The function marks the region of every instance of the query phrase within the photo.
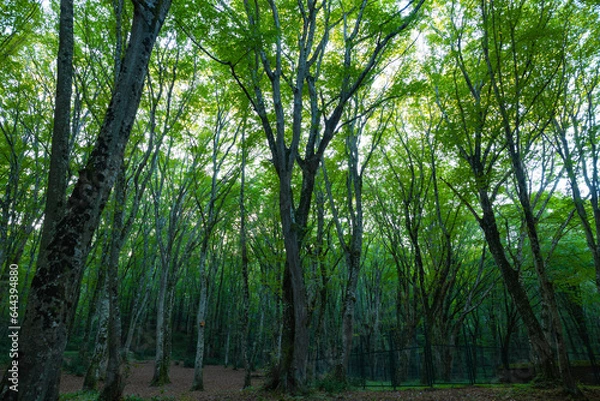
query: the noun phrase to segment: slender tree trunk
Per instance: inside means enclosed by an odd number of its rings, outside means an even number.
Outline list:
[[[125,238],[123,231],[124,219],[124,210],[126,202],[126,187],[124,166],[118,176],[114,194],[115,206],[112,231],[112,236],[110,244],[110,256],[107,270],[108,284],[109,313],[108,336],[108,354],[109,354],[105,384],[99,398],[101,400],[109,401],[121,399],[125,383],[121,366],[122,362],[121,351],[121,320],[119,304],[119,274],[118,270],[120,252]]]
[[[165,366],[165,356],[166,352],[165,347],[165,336],[166,326],[171,323],[166,318],[167,313],[166,312],[168,300],[168,294],[169,290],[168,286],[170,271],[170,266],[169,261],[163,258],[162,269],[160,279],[160,285],[157,305],[156,340],[155,363],[154,375],[151,384],[153,386],[160,386],[171,382],[168,375],[169,367]]]
[[[577,295],[579,288],[575,287],[569,287],[570,292],[564,295],[564,299],[573,321],[577,332],[586,350],[596,382],[600,382],[600,369],[597,363],[593,345],[592,344],[584,310],[581,301]]]
[[[103,252],[101,259],[101,265],[98,269],[98,274],[86,321],[82,343],[79,353],[81,360],[88,366],[83,385],[83,390],[90,390],[95,389],[99,374],[98,365],[99,367],[99,354],[102,348],[106,346],[106,337],[108,309],[108,298],[106,298],[107,291],[106,264],[108,252]],[[92,335],[94,320],[96,323],[96,334],[93,342],[89,343]],[[99,337],[101,326],[104,331],[103,337]]]
[[[250,298],[249,282],[248,263],[249,265],[246,232],[246,220],[245,197],[245,180],[246,158],[245,139],[244,132],[242,132],[242,146],[241,177],[239,203],[240,205],[240,239],[242,274],[243,298],[242,303],[243,307],[242,318],[242,350],[245,374],[243,388],[251,387],[251,379],[249,331],[249,320]]]
[[[160,203],[165,175],[163,171],[160,184],[153,194],[154,200],[156,231],[160,235],[158,240],[161,266],[159,294],[157,302],[156,339],[155,366],[151,386],[161,386],[170,382],[169,374],[170,366],[170,349],[171,345],[170,336],[172,328],[172,312],[178,267],[181,263],[179,255],[184,235],[176,229],[182,215],[188,187],[188,181],[181,183],[176,193],[174,202],[170,205],[169,218],[163,241],[164,220],[161,216]]]
[[[218,220],[218,215],[223,204],[221,203],[217,204],[218,200],[223,198],[231,188],[230,186],[223,187],[219,180],[219,175],[220,169],[235,140],[231,142],[228,148],[219,157],[219,151],[223,143],[221,135],[227,123],[227,112],[224,108],[220,108],[218,113],[216,130],[213,137],[212,158],[212,167],[211,188],[208,202],[203,209],[203,217],[202,238],[200,242],[200,261],[199,265],[200,281],[200,296],[196,322],[198,330],[198,335],[196,349],[194,377],[192,386],[192,390],[204,390],[203,375],[203,368],[204,360],[207,299],[207,277],[210,277],[206,270],[207,260],[211,236]]]
[[[336,376],[339,381],[346,382],[349,362],[354,334],[354,315],[356,299],[356,293],[361,265],[363,238],[362,174],[365,168],[359,166],[358,142],[362,129],[361,123],[353,122],[350,126],[346,143],[348,174],[346,182],[346,203],[350,224],[351,235],[349,241],[345,240],[340,219],[334,201],[330,183],[327,177],[325,167],[323,167],[324,176],[338,237],[343,249],[348,273],[344,295],[342,301],[342,344],[340,362],[336,368]],[[355,115],[359,110],[355,109]],[[371,156],[367,155],[367,161]]]
[[[152,48],[170,6],[171,0],[164,0],[158,4],[148,1],[136,0],[134,4],[134,13],[129,44],[123,62],[120,74],[97,141],[85,168],[79,172],[79,178],[67,203],[65,212],[45,250],[41,250],[37,270],[30,289],[27,308],[19,337],[28,339],[20,343],[19,358],[19,393],[10,390],[9,372],[5,375],[0,392],[0,399],[17,399],[29,401],[58,399],[61,361],[78,301],[82,275],[92,238],[124,157],[124,152],[137,111]]]
[[[229,365],[229,361],[230,345],[231,329],[229,324],[227,324],[227,331],[225,343],[225,349],[224,366],[226,369]]]
[[[146,287],[140,285],[138,293],[135,295],[135,299],[133,305],[130,321],[127,332],[126,339],[123,349],[123,354],[126,359],[128,359],[135,331],[140,320],[140,318],[145,309],[148,302],[150,291],[151,293],[151,280],[144,286]],[[141,281],[140,284],[144,284]]]
[[[205,343],[205,331],[206,321],[205,321],[207,302],[206,264],[206,260],[208,251],[208,239],[206,238],[204,242],[200,257],[200,295],[198,307],[196,323],[198,332],[196,347],[196,351],[192,389],[194,391],[198,390],[203,391],[204,389],[203,374],[204,361]]]
[[[98,290],[100,294],[99,307],[97,311],[98,317],[97,329],[92,356],[83,382],[83,390],[96,390],[101,371],[103,371],[104,364],[106,357],[106,353],[108,330],[109,302],[108,293],[108,280],[105,274],[102,281],[97,284]]]

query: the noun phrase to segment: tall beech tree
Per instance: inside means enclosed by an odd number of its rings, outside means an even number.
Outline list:
[[[286,262],[283,282],[284,296],[284,343],[278,378],[273,385],[292,391],[305,386],[309,339],[309,307],[301,256],[302,242],[306,235],[316,175],[325,151],[337,132],[344,111],[350,100],[360,88],[370,85],[374,74],[388,56],[398,37],[405,32],[415,18],[424,1],[413,0],[401,5],[392,2],[385,7],[363,0],[344,5],[329,0],[300,2],[290,1],[281,3],[270,0],[265,3],[226,4],[222,1],[207,5],[203,14],[204,24],[195,29],[207,33],[217,19],[220,27],[227,27],[195,40],[198,46],[231,71],[233,77],[249,100],[268,142],[272,163],[278,178],[279,209],[286,254]],[[301,181],[299,192],[295,190],[296,167],[300,169]],[[327,74],[334,65],[339,71],[335,78]],[[231,26],[237,34],[231,37]]]
[[[560,375],[566,389],[573,394],[579,392],[571,372],[566,346],[563,325],[559,314],[554,285],[550,277],[537,226],[539,219],[534,209],[536,205],[532,199],[532,192],[526,162],[532,148],[550,124],[555,111],[553,105],[558,101],[557,79],[561,64],[560,45],[564,35],[559,2],[537,5],[524,2],[520,5],[504,4],[501,2],[481,5],[483,35],[482,48],[493,94],[494,106],[499,111],[505,149],[508,153],[520,208],[525,224],[534,266],[538,277],[544,307],[549,315],[550,337],[548,341],[556,344]],[[509,43],[508,52],[503,49],[505,41]],[[537,37],[541,31],[546,33],[545,38]],[[537,49],[544,49],[543,57]],[[533,20],[529,19],[532,15],[537,16]]]
[[[152,49],[171,4],[170,0],[158,2],[133,0],[134,10],[129,42],[111,100],[95,146],[84,168],[80,170],[78,179],[47,247],[41,250],[36,273],[32,282],[27,306],[20,335],[28,340],[22,342],[19,352],[20,380],[20,392],[14,392],[9,389],[8,374],[4,377],[0,394],[3,399],[36,400],[57,400],[62,354],[65,348],[77,303],[85,260],[89,252],[92,238],[114,182],[123,162],[124,151],[135,118]]]
[[[193,215],[193,200],[190,195],[194,173],[199,164],[198,157],[194,158],[191,163],[186,163],[177,159],[171,160],[173,149],[174,138],[170,137],[169,145],[152,184],[151,189],[154,207],[154,214],[155,230],[160,258],[160,272],[156,305],[156,326],[155,361],[154,372],[151,385],[156,386],[161,386],[170,382],[169,373],[171,362],[173,323],[172,323],[176,286],[182,272],[182,265],[188,261],[191,252],[197,243],[199,234],[197,226],[182,224]]]
[[[347,164],[346,178],[345,215],[340,216],[339,208],[334,200],[331,183],[328,177],[325,163],[322,168],[325,186],[329,200],[331,213],[347,270],[347,278],[344,293],[342,299],[342,346],[335,374],[337,379],[342,382],[346,382],[346,378],[354,334],[354,317],[357,289],[362,260],[364,227],[363,221],[364,217],[362,196],[363,179],[366,168],[385,131],[386,125],[390,117],[386,117],[387,108],[378,109],[377,121],[372,128],[368,126],[374,110],[366,111],[360,109],[368,103],[357,95],[351,102],[352,106],[347,110],[348,122],[344,127],[346,166]],[[371,139],[365,155],[359,152],[359,145]],[[342,219],[348,221],[348,235],[344,231]],[[369,131],[372,137],[367,139]],[[326,288],[326,281],[322,285]]]
[[[211,148],[210,153],[210,183],[204,187],[196,186],[194,196],[200,219],[198,223],[201,233],[199,244],[199,261],[198,266],[200,285],[200,293],[196,318],[196,322],[198,333],[196,344],[196,352],[194,364],[194,377],[192,385],[192,390],[204,390],[203,376],[204,360],[208,281],[209,275],[207,270],[209,251],[213,233],[222,215],[224,202],[234,183],[232,177],[235,171],[231,166],[227,166],[225,162],[235,143],[239,131],[243,125],[238,125],[236,129],[233,128],[234,116],[226,101],[227,91],[215,88],[216,111],[214,117],[214,126],[209,128]]]
[[[557,99],[555,85],[560,59],[554,52],[543,56],[538,52],[560,40],[561,35],[558,4],[552,3],[540,5],[527,2],[516,4],[501,1],[479,4],[478,13],[473,14],[465,8],[468,4],[456,2],[449,7],[450,33],[443,39],[449,41],[450,50],[448,54],[454,65],[449,72],[449,87],[436,86],[437,99],[449,133],[464,132],[468,136],[457,135],[458,140],[453,140],[460,156],[469,166],[473,182],[470,190],[477,194],[480,212],[463,195],[462,198],[480,224],[493,257],[501,271],[508,290],[527,328],[530,341],[539,356],[540,376],[551,381],[560,377],[569,392],[578,392],[570,374],[563,336],[562,322],[558,313],[553,285],[549,278],[537,228],[539,216],[535,213],[528,173],[525,164],[530,152],[550,123],[553,112],[552,105]],[[510,262],[506,246],[502,243],[495,203],[504,186],[508,186],[511,180],[515,182],[518,210],[522,214],[540,288],[544,310],[547,314],[551,334],[547,336],[531,305],[526,292],[519,280],[519,272]],[[560,369],[556,366],[552,346],[557,343]],[[535,19],[524,19],[529,14],[537,15]],[[460,196],[457,186],[450,184]],[[475,21],[476,25],[469,25],[467,21]],[[547,36],[541,37],[539,32],[546,32]]]

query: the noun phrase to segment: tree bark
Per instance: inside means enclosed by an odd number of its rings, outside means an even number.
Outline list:
[[[324,166],[323,171],[327,191],[338,238],[341,244],[348,273],[344,295],[342,299],[342,344],[339,362],[335,369],[335,377],[341,382],[346,383],[349,360],[352,348],[354,329],[354,314],[356,299],[356,292],[361,264],[363,236],[362,175],[358,158],[358,141],[359,129],[352,123],[349,128],[351,131],[346,141],[348,175],[346,184],[347,190],[346,202],[349,215],[350,228],[351,232],[349,241],[346,240],[334,201],[330,183]]]
[[[242,321],[242,350],[245,374],[243,388],[247,388],[251,386],[251,377],[249,331],[249,317],[250,301],[249,278],[248,266],[249,262],[247,245],[246,224],[245,191],[246,150],[245,138],[244,131],[242,133],[242,140],[241,176],[239,202],[240,208],[240,240],[243,296],[242,305],[243,303]]]
[[[61,0],[60,4],[59,41],[59,47],[57,61],[57,83],[56,88],[52,145],[46,202],[44,223],[42,229],[40,252],[44,252],[52,238],[57,224],[65,211],[65,204],[67,185],[67,177],[69,158],[69,146],[72,90],[74,41],[73,24],[73,0]]]
[[[8,372],[5,376],[0,391],[0,398],[33,401],[58,399],[61,361],[77,304],[82,275],[93,235],[123,160],[125,146],[129,137],[141,96],[145,76],[154,43],[170,6],[171,0],[165,0],[158,3],[147,1],[135,1],[130,40],[123,62],[120,74],[97,141],[86,166],[79,174],[79,178],[67,203],[65,211],[45,249],[41,249],[36,273],[33,279],[20,337],[28,340],[20,342],[19,359],[19,393],[11,391]]]
[[[100,299],[98,300],[99,306],[97,310],[98,319],[97,326],[97,330],[94,343],[94,348],[84,380],[83,385],[83,390],[96,390],[98,381],[100,377],[101,371],[103,371],[106,359],[106,351],[108,331],[109,302],[108,295],[108,279],[106,274],[102,274],[102,279],[97,285]]]
[[[116,183],[114,202],[115,206],[111,239],[110,244],[110,253],[107,271],[108,285],[109,314],[108,329],[108,360],[105,384],[100,395],[99,399],[109,401],[121,399],[123,390],[125,385],[124,379],[124,375],[121,369],[122,360],[121,351],[121,319],[119,303],[119,268],[118,270],[120,252],[126,236],[123,231],[124,227],[124,210],[126,203],[126,181],[124,167],[122,167]]]
[[[201,255],[200,266],[200,295],[197,314],[196,323],[198,332],[197,336],[195,362],[194,365],[194,373],[192,387],[193,392],[194,390],[204,391],[203,373],[205,346],[205,333],[206,321],[205,321],[207,302],[206,264],[206,259],[208,250],[205,248]]]
[[[537,318],[534,313],[526,292],[519,279],[519,273],[512,268],[506,256],[500,237],[491,201],[488,194],[484,189],[480,189],[479,194],[480,204],[483,212],[483,216],[479,221],[491,253],[496,263],[502,274],[505,285],[519,313],[526,328],[534,352],[538,359],[537,364],[541,379],[552,381],[558,377],[558,371],[554,361],[552,349]]]
[[[517,183],[517,191],[523,214],[525,218],[530,247],[533,255],[534,265],[539,279],[543,302],[543,306],[548,308],[552,333],[550,340],[555,340],[558,354],[559,370],[565,388],[574,395],[579,393],[576,383],[572,375],[566,345],[564,338],[563,327],[559,312],[555,293],[553,283],[549,280],[537,230],[536,221],[530,201],[528,188],[521,154],[517,149],[517,145],[513,142],[511,130],[506,130],[507,141],[509,145],[508,147]]]
[[[203,390],[203,363],[204,357],[207,301],[207,274],[206,269],[209,246],[212,234],[216,226],[223,203],[224,198],[231,188],[230,181],[219,177],[223,163],[233,146],[237,132],[232,140],[223,151],[222,146],[226,143],[222,136],[229,122],[228,111],[225,106],[220,103],[216,121],[216,127],[212,141],[212,153],[211,157],[212,165],[211,187],[207,203],[203,206],[196,197],[197,206],[202,212],[202,238],[200,242],[200,260],[199,264],[200,282],[200,296],[196,321],[198,332],[192,390]],[[218,98],[217,102],[224,100]]]

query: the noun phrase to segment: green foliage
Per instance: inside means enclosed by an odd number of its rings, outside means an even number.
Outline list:
[[[60,401],[97,401],[99,394],[97,391],[79,391],[74,393],[61,394],[59,398]]]
[[[392,40],[344,112],[321,162],[326,166],[345,242],[350,238],[352,196],[348,190],[348,139],[364,124],[358,143],[359,164],[371,157],[363,175],[364,239],[355,310],[355,343],[376,350],[389,346],[388,331],[413,341],[424,341],[426,304],[431,305],[432,335],[439,343],[469,341],[494,346],[508,339],[510,346],[528,346],[527,335],[506,292],[475,215],[480,217],[479,190],[492,194],[502,242],[539,315],[539,291],[517,197],[507,146],[506,123],[523,157],[549,275],[557,292],[581,306],[596,350],[600,295],[593,285],[595,269],[582,226],[576,214],[560,232],[574,205],[552,134],[557,122],[565,125],[579,183],[585,184],[583,173],[597,154],[599,11],[593,2],[452,0],[427,2],[417,30]],[[209,300],[206,336],[212,347],[206,365],[224,363],[226,331],[230,330],[229,361],[239,361],[241,297],[239,234],[239,197],[240,130],[245,130],[248,163],[245,189],[250,273],[250,332],[255,362],[265,364],[266,355],[276,355],[282,315],[282,282],[286,259],[279,212],[279,181],[260,122],[246,93],[263,92],[267,120],[275,126],[273,84],[262,63],[274,66],[278,39],[282,45],[281,97],[285,143],[290,148],[299,41],[304,24],[299,1],[275,1],[281,25],[277,30],[269,1],[177,1],[154,51],[138,115],[126,151],[127,211],[132,211],[135,190],[147,185],[138,213],[129,222],[132,234],[123,246],[119,265],[120,303],[124,335],[137,311],[141,311],[131,349],[139,359],[152,359],[160,269],[164,259],[174,276],[173,359],[193,368],[194,320],[199,298],[199,241],[209,234],[207,271]],[[58,11],[31,0],[9,0],[0,4],[0,137],[0,277],[7,263],[18,260],[23,299],[35,271],[51,141]],[[309,57],[315,57],[302,91],[299,150],[307,149],[310,129],[315,129],[317,146],[331,113],[340,102],[342,92],[357,81],[374,50],[409,17],[396,0],[368,1],[326,1],[317,12],[314,44],[324,43],[323,49],[308,48]],[[128,1],[118,21],[111,2],[76,1],[75,48],[70,175],[71,184],[95,140],[114,84],[119,29],[124,47],[133,9]],[[342,301],[349,278],[327,198],[323,204],[324,231],[319,234],[315,195],[301,251],[310,319],[311,351],[320,356],[339,352]],[[69,350],[79,350],[111,231],[112,198],[92,242]],[[208,196],[212,183],[215,127],[222,129],[216,159],[224,159],[216,178],[221,210],[213,232],[206,234]],[[292,172],[293,206],[298,205],[304,167],[299,156]],[[314,385],[327,393],[340,393],[349,386],[327,375]],[[86,368],[76,352],[67,352],[64,371],[83,376]],[[575,349],[583,343],[567,309],[563,321]],[[325,196],[323,173],[316,173],[316,191]],[[137,170],[149,147],[156,150],[143,170]],[[588,190],[583,189],[586,212],[593,217]],[[424,264],[422,273],[416,268],[417,244]],[[78,393],[63,399],[89,399],[94,395]],[[0,316],[6,316],[4,292],[0,297]],[[94,340],[96,318],[93,314],[89,340]],[[452,256],[449,271],[442,264],[450,252]],[[356,37],[348,39],[360,17]],[[306,85],[314,83],[314,99]],[[475,176],[473,160],[481,161]],[[433,168],[438,176],[435,194]]]
[[[123,401],[176,401],[176,398],[171,396],[154,396],[150,398],[143,398],[136,395],[128,395],[123,398]]]
[[[361,386],[360,379],[354,378],[349,378],[344,381],[340,380],[334,373],[329,373],[324,376],[316,380],[313,386],[320,391],[323,391],[330,395],[334,394],[338,394],[352,389]]]

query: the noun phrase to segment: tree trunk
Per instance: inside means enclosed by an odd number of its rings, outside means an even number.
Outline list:
[[[212,165],[211,188],[208,201],[204,208],[203,218],[202,237],[200,244],[200,260],[199,264],[200,286],[200,296],[196,321],[198,332],[196,350],[194,376],[192,390],[204,390],[203,377],[203,371],[205,347],[205,339],[207,299],[207,279],[208,275],[206,269],[210,238],[218,220],[218,215],[223,204],[221,203],[217,205],[217,199],[224,197],[231,187],[227,186],[223,187],[218,178],[221,167],[235,140],[230,145],[220,156],[219,151],[223,143],[221,135],[227,123],[227,112],[224,107],[220,107],[218,113],[216,130],[213,137],[212,156],[211,154]],[[198,201],[198,207],[201,207]]]
[[[552,349],[537,318],[534,313],[526,292],[519,279],[519,273],[512,268],[506,256],[500,237],[490,199],[486,191],[480,188],[479,195],[480,203],[483,213],[483,217],[479,222],[495,262],[502,274],[505,285],[519,313],[526,328],[530,342],[538,359],[535,364],[538,368],[540,379],[552,381],[558,377],[558,371],[554,361]]]
[[[151,291],[151,279],[145,286],[140,285],[138,293],[135,296],[135,298],[131,312],[131,316],[129,325],[127,331],[126,340],[123,349],[123,355],[128,360],[131,347],[133,340],[134,334],[141,316],[145,309],[148,301],[149,295]],[[140,302],[139,300],[140,296],[142,298]],[[140,284],[144,284],[143,280]]]
[[[155,363],[154,375],[150,384],[153,386],[161,386],[170,382],[169,375],[169,368],[168,363],[165,363],[166,359],[165,340],[167,327],[170,323],[167,317],[166,311],[168,307],[168,301],[169,285],[170,265],[168,259],[163,258],[162,270],[160,280],[160,286],[157,304],[156,340]]]
[[[59,45],[57,64],[57,79],[55,99],[54,120],[52,140],[52,148],[46,198],[45,215],[41,239],[40,252],[44,252],[52,238],[57,224],[65,211],[65,203],[68,177],[70,124],[73,71],[74,36],[73,31],[73,0],[60,0]]]
[[[244,132],[242,132],[242,144],[241,177],[239,201],[240,207],[240,239],[241,259],[242,275],[243,297],[242,303],[243,307],[242,318],[242,349],[244,368],[245,372],[243,388],[247,388],[251,386],[251,379],[249,331],[249,316],[250,302],[249,279],[248,264],[249,264],[247,244],[246,229],[245,189],[245,178],[246,158],[245,139]]]
[[[593,371],[594,377],[597,383],[600,383],[600,369],[597,363],[593,345],[590,336],[585,314],[584,309],[581,303],[581,300],[578,293],[579,289],[573,286],[570,286],[569,293],[564,294],[564,301],[571,316],[577,332],[585,348]]]
[[[99,399],[104,401],[121,400],[125,384],[122,369],[121,344],[121,320],[119,302],[119,257],[125,237],[123,230],[124,218],[124,210],[126,203],[126,191],[125,172],[123,166],[116,182],[114,202],[115,206],[111,239],[110,246],[110,256],[107,270],[108,284],[109,313],[108,336],[108,354],[109,354],[105,384],[100,395]]]
[[[525,219],[530,247],[532,251],[535,269],[537,273],[544,302],[544,306],[548,307],[552,334],[550,340],[556,341],[560,374],[564,385],[567,391],[574,394],[580,393],[571,373],[570,364],[565,343],[563,329],[553,284],[549,279],[546,270],[546,264],[543,258],[534,215],[529,196],[529,191],[527,186],[525,173],[520,155],[511,137],[512,133],[506,132],[514,172],[517,179],[517,190],[520,202]]]
[[[206,324],[205,320],[207,303],[206,263],[206,259],[208,250],[207,245],[201,250],[200,263],[200,297],[198,307],[196,323],[198,332],[196,347],[193,382],[191,390],[195,391],[197,390],[204,391],[203,375],[205,342],[205,328]]]
[[[83,390],[96,390],[98,381],[100,377],[100,373],[103,369],[106,358],[106,351],[108,331],[109,300],[108,295],[108,279],[104,273],[103,278],[97,285],[99,288],[98,292],[100,293],[99,307],[97,312],[98,316],[97,330],[95,338],[93,353],[84,379]]]
[[[19,337],[28,339],[20,343],[19,358],[19,393],[10,390],[9,372],[5,375],[0,392],[0,398],[32,401],[58,399],[61,362],[78,301],[82,275],[93,235],[123,160],[125,146],[128,141],[139,103],[152,48],[170,6],[170,0],[158,3],[135,0],[130,40],[116,85],[98,139],[85,168],[79,172],[79,178],[67,203],[64,217],[59,221],[46,249],[41,249],[36,273],[31,285],[27,308]]]
[[[285,381],[283,385],[285,389],[292,392],[305,386],[309,336],[308,329],[308,321],[307,298],[300,255],[300,245],[298,231],[299,227],[296,225],[292,203],[293,196],[290,179],[280,179],[280,211],[284,241],[286,252],[286,269],[289,279],[289,285],[284,287],[292,304],[287,306],[288,312],[293,312],[293,344],[291,348],[291,359],[284,358],[284,368]]]
[[[349,241],[346,241],[334,201],[330,183],[324,166],[323,173],[338,237],[343,250],[348,273],[344,295],[342,301],[342,343],[340,360],[335,370],[335,377],[341,382],[345,383],[347,379],[347,374],[352,345],[354,330],[354,314],[356,299],[356,292],[361,265],[363,237],[362,175],[362,171],[359,171],[358,148],[358,139],[361,132],[360,124],[353,122],[350,126],[346,143],[348,174],[346,184],[347,192],[346,201],[351,233]],[[355,109],[355,115],[359,111]]]

